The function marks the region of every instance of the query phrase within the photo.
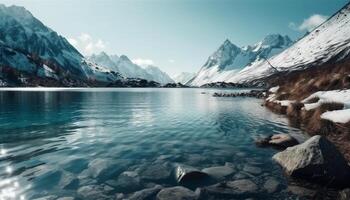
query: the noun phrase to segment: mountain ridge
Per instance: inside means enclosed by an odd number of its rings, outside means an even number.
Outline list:
[[[243,46],[245,47],[239,47],[230,42],[227,38],[220,47],[211,55],[203,66],[198,72],[196,77],[191,80],[188,84],[194,86],[200,86],[207,83],[214,82],[223,82],[231,77],[240,70],[254,62],[264,59],[268,58],[280,52],[289,46],[293,43],[291,39],[287,36],[283,36],[279,34],[269,34],[259,42],[253,45]]]

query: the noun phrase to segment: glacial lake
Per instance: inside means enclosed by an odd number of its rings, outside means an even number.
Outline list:
[[[129,194],[158,184],[167,187],[179,185],[176,181],[174,172],[177,165],[187,165],[200,169],[217,166],[232,166],[234,172],[222,179],[188,186],[191,190],[220,182],[242,179],[249,179],[258,186],[259,192],[251,197],[258,199],[299,199],[287,190],[288,185],[297,184],[283,176],[283,170],[270,158],[278,151],[271,148],[257,148],[254,143],[254,137],[276,133],[289,133],[303,138],[302,131],[289,126],[286,117],[273,113],[261,105],[263,100],[252,98],[218,98],[211,96],[215,92],[234,92],[240,90],[196,89],[135,88],[125,89],[39,89],[0,91],[0,196],[4,199],[33,199],[46,196],[48,200],[62,197],[72,197],[82,200],[82,195],[77,192],[79,188],[89,185],[96,189],[95,193],[101,195],[101,199],[115,199],[117,193]],[[280,184],[276,191],[269,193],[264,188],[264,183],[271,178]],[[247,197],[238,197],[235,199],[246,199]]]

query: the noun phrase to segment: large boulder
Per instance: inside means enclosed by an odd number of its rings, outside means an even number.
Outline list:
[[[162,189],[157,195],[157,200],[193,200],[197,199],[197,197],[196,193],[184,187],[180,186],[175,186],[177,187],[166,188]]]
[[[322,136],[313,136],[302,144],[287,148],[287,149],[274,155],[273,159],[282,166],[286,173],[291,176],[329,185],[340,185],[349,184],[348,182],[350,175],[349,167],[346,161],[342,155],[332,143]]]
[[[205,173],[193,167],[184,165],[178,165],[175,172],[176,178],[179,183],[193,182],[201,180],[208,177],[208,174]]]

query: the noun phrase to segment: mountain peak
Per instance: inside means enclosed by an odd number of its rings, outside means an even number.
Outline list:
[[[267,46],[274,47],[289,46],[292,42],[292,40],[287,35],[283,36],[280,34],[268,34],[270,35],[265,36],[263,40],[256,45],[259,46]]]
[[[21,6],[11,5],[13,6],[8,6],[8,7],[3,4],[0,4],[0,15],[1,13],[3,14],[12,16],[17,18],[21,20],[29,19],[33,19],[34,17],[28,10]]]
[[[132,62],[126,55],[122,55],[118,58],[121,60],[125,61]]]

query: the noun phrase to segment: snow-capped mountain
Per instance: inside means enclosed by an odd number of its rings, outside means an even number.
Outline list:
[[[7,6],[0,4],[0,61],[1,75],[2,79],[6,79],[9,71],[19,74],[19,76],[33,80],[38,78],[45,79],[54,79],[58,81],[65,79],[70,79],[86,81],[95,81],[108,82],[120,79],[118,74],[101,66],[97,66],[93,63],[87,62],[81,54],[63,37],[59,35],[54,31],[47,27],[32,15],[29,11],[22,7],[14,6]]]
[[[164,85],[168,83],[174,83],[174,80],[166,73],[162,71],[157,67],[156,66],[148,65],[150,66],[146,66],[145,69],[149,75],[150,74],[152,76],[152,80],[157,82],[161,84],[162,85]]]
[[[122,54],[119,58],[117,55],[109,55],[104,52],[102,52],[98,54],[94,54],[87,59],[98,64],[102,66],[104,66],[110,69],[111,70],[118,72],[125,77],[130,78],[140,78],[148,80],[150,80],[158,82],[162,84],[171,83],[173,83],[173,81],[165,72],[161,71],[158,67],[152,66],[148,66],[144,68],[132,62],[127,56],[123,55]]]
[[[173,80],[177,83],[185,84],[189,82],[190,80],[194,78],[196,74],[195,73],[185,72],[181,72],[181,73],[176,75],[176,76],[173,77]]]
[[[268,58],[276,54],[281,52],[288,47],[293,43],[288,36],[284,36],[277,34],[273,34],[267,36],[260,42],[254,45],[242,47],[243,48],[238,47],[230,42],[229,40],[225,40],[223,44],[219,48],[219,49],[210,56],[207,61],[197,74],[188,84],[195,86],[199,86],[207,83],[216,82],[224,82],[228,80],[236,74],[245,67],[254,62]]]
[[[255,62],[227,80],[229,82],[247,82],[267,77],[276,73],[293,71],[294,70],[301,70],[309,67],[316,66],[329,62],[333,63],[341,60],[349,56],[350,50],[350,4],[349,3],[325,22],[298,41],[292,46],[281,53],[269,59],[269,62],[261,61]]]
[[[21,81],[25,78],[32,80],[43,79],[56,79],[56,81],[61,81],[64,79],[71,79],[85,81],[111,82],[122,78],[117,73],[106,68],[94,64],[85,60],[83,56],[63,37],[59,35],[54,31],[47,27],[23,7],[13,6],[6,7],[5,5],[0,4],[0,67],[2,72],[0,78],[4,80],[10,71],[22,77]]]

